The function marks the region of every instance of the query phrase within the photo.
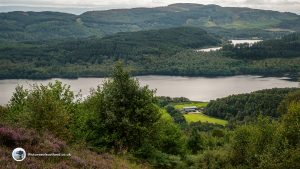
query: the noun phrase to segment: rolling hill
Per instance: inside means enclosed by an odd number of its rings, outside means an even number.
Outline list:
[[[68,38],[78,38],[94,36],[101,37],[114,34],[120,32],[126,32],[177,27],[184,26],[191,26],[204,28],[219,33],[234,34],[231,36],[238,36],[235,31],[241,31],[240,34],[251,34],[248,36],[254,36],[261,35],[260,31],[265,33],[274,34],[274,30],[296,31],[299,30],[299,20],[300,16],[292,13],[283,13],[274,11],[245,8],[222,7],[215,5],[185,4],[173,4],[165,7],[149,8],[117,9],[102,11],[92,11],[77,15],[54,12],[12,12],[0,14],[0,40],[20,41]]]

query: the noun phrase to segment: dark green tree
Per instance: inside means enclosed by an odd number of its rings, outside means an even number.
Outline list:
[[[89,140],[94,146],[98,146],[114,150],[116,152],[130,151],[141,146],[146,138],[150,137],[149,134],[160,117],[160,113],[158,108],[155,104],[156,100],[154,95],[154,91],[149,89],[148,86],[141,87],[138,81],[130,76],[130,74],[123,67],[122,63],[118,62],[115,66],[113,72],[112,77],[103,84],[103,87],[98,86],[97,90],[93,92],[91,97],[87,100],[93,109],[94,113],[95,111],[96,120],[91,120],[90,125],[93,132],[89,135]]]

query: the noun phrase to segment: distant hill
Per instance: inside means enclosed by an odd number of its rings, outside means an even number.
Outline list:
[[[150,8],[117,9],[102,11],[92,11],[77,15],[54,12],[18,12],[0,13],[0,40],[15,40],[19,41],[28,40],[42,40],[49,39],[70,38],[74,37],[77,38],[93,36],[101,37],[114,34],[118,32],[126,32],[155,29],[167,28],[183,26],[190,26],[206,28],[211,28],[225,30],[229,30],[233,33],[237,30],[243,30],[256,29],[262,31],[265,29],[277,30],[294,31],[299,30],[300,16],[292,13],[283,13],[274,11],[245,8],[222,7],[215,5],[185,4],[175,4],[164,7]]]

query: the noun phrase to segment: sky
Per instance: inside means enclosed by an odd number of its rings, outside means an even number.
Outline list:
[[[210,4],[215,4],[223,6],[240,7],[248,7],[252,8],[273,10],[285,12],[291,12],[295,13],[300,14],[300,0],[0,0],[0,12],[5,12],[19,10],[29,11],[27,10],[36,11],[53,10],[62,12],[66,12],[78,14],[91,10],[102,10],[122,8],[145,7],[151,7],[164,6],[175,3],[187,3]]]

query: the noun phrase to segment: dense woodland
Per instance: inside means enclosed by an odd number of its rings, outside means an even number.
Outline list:
[[[276,119],[269,117],[269,113],[253,114],[253,120],[243,124],[238,124],[228,127],[198,122],[188,124],[179,112],[170,105],[165,103],[177,101],[187,101],[183,98],[171,99],[166,97],[162,98],[155,97],[155,92],[147,87],[141,87],[138,81],[130,76],[119,62],[115,67],[111,78],[106,81],[103,86],[96,88],[85,100],[81,100],[79,95],[71,91],[69,86],[65,85],[58,81],[45,85],[33,85],[31,89],[25,89],[21,86],[17,87],[8,106],[0,106],[0,153],[9,156],[13,147],[20,146],[32,153],[71,153],[72,157],[59,158],[55,157],[49,158],[27,157],[24,162],[14,163],[11,158],[0,158],[0,168],[121,168],[167,168],[174,169],[188,168],[192,169],[199,168],[270,168],[274,169],[299,168],[300,148],[300,130],[299,126],[300,108],[300,94],[296,89],[276,89],[257,92],[250,95],[262,94],[269,98],[272,96],[279,95],[278,99],[273,98],[274,106],[281,105],[280,116]],[[257,104],[257,100],[248,99],[248,106]],[[229,101],[227,104],[233,107],[238,103]],[[240,117],[249,115],[241,113]],[[265,108],[260,111],[270,111]],[[266,98],[263,102],[269,103]]]
[[[227,44],[223,46],[223,52],[224,50],[226,56],[241,59],[255,59],[276,58],[292,58],[299,57],[300,55],[300,34],[299,32],[297,33],[293,33],[285,36],[280,39],[272,40],[268,40],[253,44],[254,45],[244,44],[236,44],[238,45]]]
[[[272,89],[269,89],[257,91],[247,94],[243,94],[233,95],[215,100],[211,101],[207,106],[204,111],[205,114],[212,116],[234,121],[242,122],[246,122],[254,119],[259,115],[268,116],[277,119],[282,115],[281,112],[280,104],[285,98],[285,97],[291,93],[295,93],[298,89],[296,88],[276,88]]]
[[[168,29],[122,33],[102,38],[69,39],[52,41],[40,41],[0,43],[0,78],[31,78],[35,79],[57,77],[71,78],[92,76],[97,77],[107,76],[111,71],[110,67],[116,60],[123,60],[132,71],[134,75],[147,75],[151,74],[160,75],[206,76],[218,76],[241,75],[245,74],[271,76],[283,76],[298,77],[300,71],[299,44],[299,33],[295,33],[284,36],[280,39],[268,40],[250,46],[246,44],[234,46],[228,44],[218,36],[209,33],[201,29],[193,27],[181,27]],[[223,42],[224,50],[212,52],[196,52],[195,49],[219,45]]]

